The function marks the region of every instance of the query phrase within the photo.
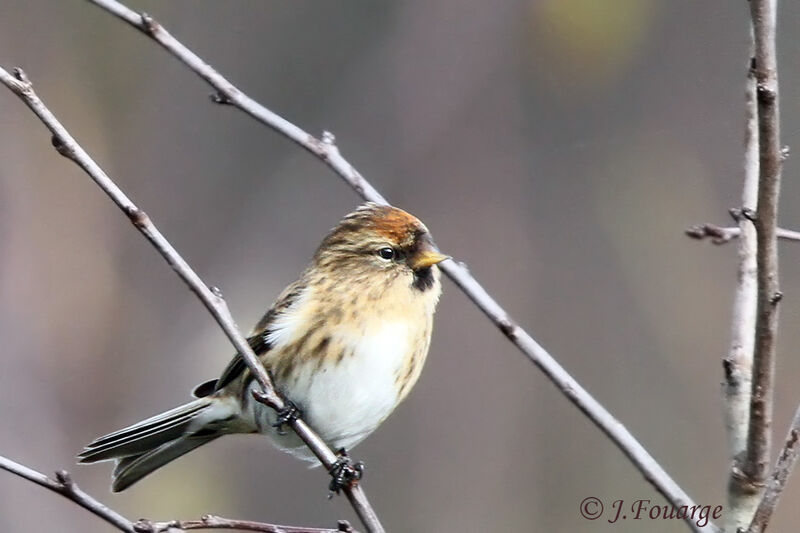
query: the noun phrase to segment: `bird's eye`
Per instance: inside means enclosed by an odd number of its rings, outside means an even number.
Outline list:
[[[379,249],[377,253],[381,258],[388,261],[389,260],[393,259],[395,256],[395,250],[389,247],[385,247],[380,249]]]

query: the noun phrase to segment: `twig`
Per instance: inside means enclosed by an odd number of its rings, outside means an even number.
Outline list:
[[[16,68],[14,77],[0,67],[0,80],[30,108],[53,134],[52,141],[57,151],[80,166],[128,217],[136,228],[148,239],[174,270],[205,305],[245,361],[262,388],[262,393],[256,398],[276,410],[284,407],[283,399],[277,394],[266,371],[237,327],[219,289],[208,287],[178,253],[150,220],[146,213],[139,209],[108,176],[73,138],[36,94],[22,70]],[[359,484],[353,484],[343,489],[369,533],[383,533],[384,530]],[[301,418],[290,423],[293,429],[329,471],[338,458]]]
[[[737,285],[733,304],[731,341],[730,352],[724,360],[723,405],[730,463],[727,489],[728,507],[725,517],[726,532],[734,533],[749,523],[758,501],[758,495],[742,476],[743,462],[746,454],[752,381],[752,371],[757,309],[757,240],[755,227],[750,218],[756,207],[758,196],[759,160],[758,116],[755,75],[752,56],[749,61],[745,93],[744,178],[741,209],[732,209],[730,213],[738,224],[740,239],[738,249]]]
[[[163,533],[176,530],[222,529],[271,533],[357,533],[347,521],[339,521],[337,529],[314,528],[280,525],[249,521],[229,519],[211,515],[207,515],[198,520],[175,520],[167,522],[153,522],[143,519],[134,523],[81,490],[66,471],[57,471],[54,480],[37,471],[13,461],[0,455],[0,468],[37,484],[61,495],[93,513],[122,531],[129,533]]]
[[[747,533],[760,533],[765,530],[774,511],[787,481],[796,463],[800,449],[800,406],[796,412],[788,433],[785,444],[779,456],[765,491],[751,522]]]
[[[266,533],[357,533],[347,521],[340,521],[336,529],[298,527],[272,524],[242,520],[230,519],[212,515],[206,515],[197,520],[176,520],[165,522],[153,522],[146,520],[140,520],[132,526],[135,533],[168,533],[173,531],[204,530],[218,529],[259,532]]]
[[[439,265],[450,278],[487,316],[522,353],[542,370],[558,389],[613,441],[655,488],[674,506],[694,505],[692,501],[627,429],[618,421],[557,363],[554,358],[511,318],[469,273],[465,266],[449,259]],[[211,100],[238,108],[265,125],[285,136],[323,161],[365,200],[385,204],[386,200],[340,153],[331,134],[326,132],[318,139],[250,98],[170,34],[150,16],[136,13],[115,0],[88,0],[94,4],[117,16],[157,42],[209,84],[216,91]],[[700,528],[688,516],[686,522],[694,531],[719,531],[712,523]]]
[[[59,494],[72,501],[114,526],[121,531],[129,533],[135,533],[132,522],[98,501],[80,489],[74,482],[66,471],[56,472],[54,480],[37,471],[15,462],[0,455],[0,468],[37,484]]]
[[[703,240],[709,238],[712,243],[718,245],[725,244],[732,240],[740,237],[742,232],[742,227],[724,227],[709,223],[689,227],[685,230],[685,234],[690,237],[699,240]],[[776,234],[777,238],[791,241],[800,241],[800,231],[789,230],[782,228],[776,228]],[[753,246],[753,258],[755,258],[755,246]],[[755,274],[755,268],[753,268],[753,274]]]
[[[777,0],[751,0],[750,6],[755,46],[754,66],[758,109],[759,163],[758,201],[754,222],[757,234],[758,296],[750,412],[746,455],[742,465],[742,474],[745,481],[760,492],[768,474],[771,437],[775,347],[776,343],[778,311],[777,304],[781,298],[778,281],[778,254],[776,234],[778,203],[782,162],[782,152],[779,141],[778,86],[775,36]]]

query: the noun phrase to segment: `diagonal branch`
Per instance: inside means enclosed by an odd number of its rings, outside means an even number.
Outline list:
[[[53,134],[52,141],[57,151],[80,166],[127,216],[133,224],[151,243],[203,303],[226,334],[236,349],[243,357],[249,368],[261,386],[263,392],[255,398],[278,411],[284,407],[284,401],[275,390],[268,374],[237,327],[224,299],[218,289],[208,287],[158,230],[144,211],[137,207],[73,138],[36,94],[23,72],[16,68],[14,77],[0,67],[0,80],[30,108]],[[290,422],[291,427],[320,460],[329,472],[338,458],[325,443],[303,420],[299,418]],[[354,509],[369,532],[382,533],[384,529],[358,483],[343,488]]]
[[[776,48],[776,20],[777,0],[751,0],[750,5],[755,47],[754,66],[757,98],[759,149],[759,178],[757,207],[754,219],[757,237],[757,275],[758,283],[757,314],[747,448],[742,467],[744,480],[760,492],[768,475],[771,438],[775,345],[776,346],[778,311],[777,305],[781,298],[778,281],[777,217],[782,161],[782,153],[779,140],[778,86]]]
[[[114,526],[121,531],[129,533],[136,533],[131,521],[106,506],[81,490],[66,471],[57,471],[54,480],[39,472],[4,457],[0,455],[0,468],[30,481],[59,494],[72,501]]]
[[[624,426],[596,400],[542,347],[523,329],[514,322],[508,314],[471,275],[463,264],[450,260],[440,263],[441,268],[460,289],[474,302],[514,345],[546,375],[567,398],[607,435],[655,488],[675,507],[694,505],[692,500]],[[161,25],[148,15],[136,13],[116,0],[88,0],[120,18],[158,43],[208,83],[216,91],[213,100],[218,103],[232,105],[291,140],[323,161],[365,200],[386,204],[386,200],[340,153],[331,134],[327,132],[319,139],[266,108],[245,94],[193,52],[177,40]],[[686,524],[696,531],[718,531],[715,525],[699,526],[687,517]]]
[[[782,494],[785,484],[795,465],[800,451],[800,406],[796,412],[788,433],[785,444],[779,456],[762,498],[758,505],[747,533],[760,533],[765,530]]]

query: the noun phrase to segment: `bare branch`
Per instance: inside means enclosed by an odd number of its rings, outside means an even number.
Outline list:
[[[778,280],[777,217],[782,161],[782,152],[779,140],[778,85],[775,36],[777,0],[751,0],[750,4],[755,46],[754,66],[758,113],[759,155],[759,179],[757,208],[754,222],[757,234],[758,298],[749,424],[746,455],[742,467],[742,474],[745,481],[760,492],[768,474],[771,437],[775,347],[777,334],[778,304],[781,298]]]
[[[732,460],[728,488],[728,511],[726,515],[726,530],[730,532],[744,531],[753,516],[766,478],[771,436],[774,359],[777,330],[777,304],[783,295],[779,292],[777,239],[800,240],[800,233],[776,227],[782,162],[788,155],[788,148],[779,146],[779,127],[777,65],[775,45],[777,0],[751,0],[751,36],[753,42],[746,91],[745,173],[742,209],[730,211],[739,227],[721,227],[709,223],[687,228],[686,234],[699,240],[709,237],[714,244],[723,244],[740,235],[738,280],[734,304],[731,350],[724,362],[725,378],[724,386],[725,412],[729,456]]]
[[[743,461],[746,454],[752,381],[752,371],[757,309],[757,242],[755,226],[752,222],[752,215],[757,205],[759,169],[758,114],[756,99],[756,81],[751,56],[747,73],[745,94],[744,177],[741,209],[732,209],[730,212],[736,222],[741,236],[738,247],[737,285],[733,304],[730,352],[724,360],[723,405],[730,463],[727,492],[728,500],[728,511],[725,516],[726,530],[734,533],[749,523],[758,501],[758,495],[746,482],[742,475]]]
[[[106,506],[81,490],[66,471],[57,471],[54,480],[37,471],[0,455],[0,468],[48,489],[61,495],[93,513],[111,524],[121,531],[129,533],[165,533],[176,530],[222,529],[271,533],[357,533],[347,521],[340,521],[336,529],[297,527],[223,518],[217,516],[207,515],[198,520],[177,520],[166,522],[153,522],[143,519],[133,523],[115,511]]]
[[[136,533],[169,533],[175,531],[204,530],[219,529],[226,530],[249,531],[264,533],[357,533],[347,521],[340,521],[336,529],[298,527],[224,518],[212,515],[206,515],[197,520],[176,520],[165,522],[153,522],[146,520],[141,520],[134,524],[133,528]]]
[[[685,234],[690,237],[699,240],[703,240],[709,238],[712,243],[718,245],[727,243],[733,239],[739,238],[742,232],[742,227],[724,227],[709,223],[689,227],[685,230]],[[780,228],[776,228],[776,234],[777,238],[791,241],[800,241],[800,231],[796,231]],[[753,248],[753,256],[755,259],[755,245]],[[753,272],[755,275],[755,268]]]
[[[66,471],[60,471],[55,474],[55,479],[50,478],[39,472],[4,457],[0,455],[0,468],[37,484],[59,494],[72,501],[114,526],[121,531],[129,533],[135,533],[133,523],[115,511],[109,508],[81,490]]]
[[[215,319],[245,361],[262,388],[262,392],[257,399],[277,410],[284,408],[284,401],[276,392],[266,371],[237,327],[219,289],[208,287],[178,253],[156,227],[144,211],[137,207],[72,137],[34,92],[32,85],[21,69],[15,69],[14,77],[0,67],[0,80],[30,108],[53,134],[52,142],[57,151],[80,166],[128,217],[136,228],[144,235],[203,303]],[[290,422],[291,427],[319,459],[329,472],[338,458],[305,422],[298,418]],[[380,533],[384,530],[359,485],[354,483],[344,489],[348,498],[369,532]]]
[[[765,530],[774,511],[787,481],[796,463],[800,449],[800,407],[798,407],[791,425],[785,442],[769,480],[767,487],[759,504],[748,529],[748,533],[760,533]]]
[[[624,426],[617,420],[556,362],[552,356],[510,318],[508,314],[471,275],[465,266],[452,260],[447,260],[439,266],[461,290],[475,303],[512,343],[550,379],[563,394],[612,440],[655,488],[674,506],[695,505],[689,497]],[[340,153],[331,134],[326,132],[318,139],[250,98],[170,34],[150,16],[137,14],[115,0],[88,0],[94,4],[117,16],[157,42],[209,84],[216,91],[212,100],[238,108],[265,125],[285,136],[323,161],[365,200],[383,204],[389,203]],[[687,517],[686,522],[694,531],[718,531],[712,523],[702,528]]]
[[[293,141],[325,162],[365,199],[378,203],[387,204],[386,199],[351,165],[340,155],[333,135],[329,133],[323,134],[320,140],[282,117],[271,111],[246,95],[207,63],[170,34],[166,29],[151,16],[137,13],[115,0],[87,0],[92,3],[115,15],[158,43],[208,83],[215,91],[211,98],[215,103],[226,104],[240,109],[260,122]]]

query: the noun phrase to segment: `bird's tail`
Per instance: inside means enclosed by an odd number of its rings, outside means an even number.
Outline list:
[[[207,396],[99,438],[88,445],[78,457],[80,463],[90,463],[109,460],[117,460],[112,479],[112,491],[117,492],[122,491],[145,476],[164,465],[198,447],[215,439],[223,434],[225,423],[236,417],[234,406],[218,398]]]

